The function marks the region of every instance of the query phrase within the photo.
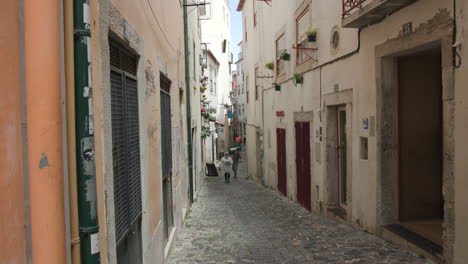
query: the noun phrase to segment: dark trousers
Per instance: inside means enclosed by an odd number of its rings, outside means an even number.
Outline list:
[[[225,175],[225,182],[229,182],[230,178],[230,173],[225,173],[224,177]]]

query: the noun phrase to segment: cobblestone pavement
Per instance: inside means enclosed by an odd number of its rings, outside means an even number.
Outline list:
[[[192,212],[188,218],[185,227],[180,231],[169,259],[170,264],[248,263],[336,263],[433,263],[428,260],[408,252],[365,232],[361,232],[319,216],[312,215],[294,202],[290,201],[273,191],[262,188],[253,182],[245,179],[246,171],[246,164],[244,160],[239,166],[239,177],[235,179],[231,178],[231,184],[225,184],[223,177],[208,178],[192,208]]]

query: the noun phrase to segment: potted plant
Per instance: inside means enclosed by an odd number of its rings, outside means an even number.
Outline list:
[[[281,91],[281,85],[279,84],[274,84],[275,88],[275,91]]]
[[[207,131],[203,129],[201,132],[201,137],[204,138],[208,137],[208,132]]]
[[[212,115],[209,116],[209,121],[214,122],[216,122],[216,117]]]
[[[209,113],[213,113],[213,114],[217,112],[218,111],[214,108],[210,108],[209,111]]]
[[[310,29],[305,32],[306,36],[307,36],[308,42],[316,42],[317,38],[317,30],[315,29]]]
[[[201,86],[200,89],[200,90],[203,94],[207,89],[207,87],[205,86]]]
[[[274,70],[275,64],[274,66],[274,62],[270,62],[266,64],[265,67],[270,70]]]
[[[226,108],[229,108],[229,105],[228,104],[224,104],[225,109]]]
[[[280,54],[280,59],[285,61],[289,61],[290,59],[290,55],[286,49],[283,49]]]
[[[302,84],[304,82],[304,78],[302,74],[296,73],[294,73],[293,78],[293,82],[295,86],[298,84]]]

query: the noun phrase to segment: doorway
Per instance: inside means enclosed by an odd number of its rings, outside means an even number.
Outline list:
[[[277,188],[283,195],[287,196],[287,180],[286,157],[286,129],[277,128],[277,159],[278,179]]]
[[[338,204],[341,208],[346,209],[347,205],[347,152],[347,138],[346,127],[347,121],[346,106],[340,106],[337,110],[337,144],[338,174]]]
[[[442,246],[442,236],[443,230],[442,226],[444,215],[444,203],[442,191],[443,159],[443,143],[442,80],[441,53],[440,49],[433,49],[397,58],[398,73],[398,93],[397,97],[398,107],[397,137],[398,153],[398,219],[401,225]]]
[[[296,122],[295,125],[296,147],[296,161],[297,183],[297,199],[300,204],[305,208],[311,212],[311,186],[310,147],[310,122]]]

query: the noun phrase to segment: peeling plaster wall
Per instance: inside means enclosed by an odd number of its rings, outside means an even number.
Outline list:
[[[171,94],[172,132],[179,131],[179,137],[173,137],[173,161],[178,170],[173,176],[174,225],[181,228],[184,209],[188,207],[188,185],[186,161],[186,144],[185,95],[178,92],[180,88],[185,90],[183,10],[178,1],[133,1],[101,0],[91,2],[92,31],[92,47],[95,124],[97,187],[102,263],[117,263],[114,226],[112,156],[111,117],[110,101],[109,52],[108,37],[112,36],[139,56],[137,76],[138,80],[141,170],[142,182],[142,245],[143,263],[163,263],[164,259],[161,163],[160,120],[160,100],[159,89],[160,73],[164,74],[172,81]]]

